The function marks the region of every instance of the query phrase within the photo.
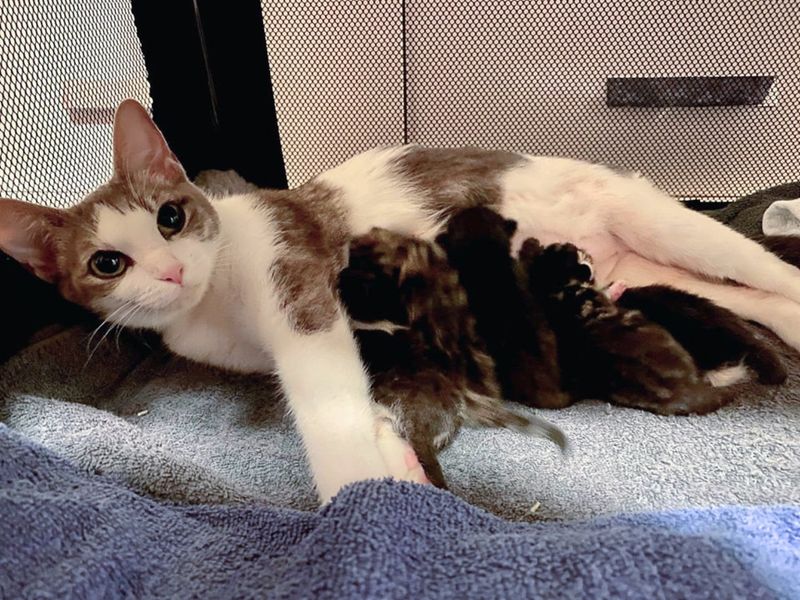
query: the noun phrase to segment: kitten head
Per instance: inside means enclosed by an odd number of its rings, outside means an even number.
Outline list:
[[[339,291],[343,302],[351,318],[362,323],[372,323],[387,321],[401,325],[409,323],[405,302],[400,286],[402,264],[407,259],[407,249],[403,243],[404,237],[380,228],[374,228],[368,233],[351,240],[348,265],[339,275]]]
[[[63,210],[0,198],[0,248],[41,278],[56,285],[65,298],[89,309],[112,322],[157,329],[200,301],[208,287],[216,260],[219,224],[216,212],[201,191],[189,182],[183,169],[143,107],[132,99],[120,104],[115,117],[113,177],[74,207]]]
[[[379,228],[373,228],[370,232],[353,240],[350,246],[349,266],[340,273],[339,288],[342,300],[352,318],[363,323],[387,321],[400,325],[409,325],[421,314],[431,313],[429,303],[448,304],[454,291],[464,294],[459,286],[456,272],[451,269],[442,250],[434,244]],[[462,303],[467,303],[464,296]]]
[[[530,277],[532,286],[539,289],[558,290],[569,284],[576,283],[584,283],[592,285],[594,281],[594,276],[591,258],[582,250],[571,244],[554,244],[544,247],[535,238],[530,238],[524,241],[519,254],[520,261],[527,269]]]
[[[499,214],[490,209],[481,206],[468,208],[456,213],[449,221],[445,232],[439,235],[435,240],[446,250],[449,260],[455,265],[471,262],[482,257],[510,256],[511,246],[511,240],[517,228],[516,221],[504,218]]]

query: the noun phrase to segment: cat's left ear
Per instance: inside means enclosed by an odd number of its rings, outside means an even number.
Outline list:
[[[51,283],[55,282],[58,276],[56,237],[66,221],[66,214],[61,210],[10,199],[0,199],[0,249],[26,267],[41,279]]]
[[[516,221],[512,219],[506,219],[504,223],[504,229],[509,238],[513,236],[517,230],[518,225]]]
[[[145,171],[169,181],[179,182],[187,179],[184,169],[169,148],[163,135],[140,103],[135,100],[127,99],[120,104],[115,114],[113,140],[114,169],[115,175],[123,177]]]

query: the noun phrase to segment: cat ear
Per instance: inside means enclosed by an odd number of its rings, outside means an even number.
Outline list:
[[[186,181],[186,174],[176,157],[169,148],[163,135],[152,120],[143,106],[135,100],[127,99],[122,102],[117,109],[114,120],[113,149],[115,174],[124,177],[138,172],[147,171],[168,181]]]
[[[448,240],[448,234],[445,232],[441,232],[443,233],[438,234],[435,239],[435,243],[444,248],[446,247]]]
[[[0,249],[26,267],[43,280],[52,283],[57,279],[58,271],[56,256],[57,251],[54,241],[57,230],[65,225],[65,214],[61,210],[9,199],[0,199]]]
[[[504,229],[507,235],[511,237],[515,234],[518,225],[516,221],[512,219],[506,219],[504,223]]]

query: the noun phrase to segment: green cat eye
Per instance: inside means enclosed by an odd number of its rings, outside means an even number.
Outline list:
[[[157,222],[159,230],[163,237],[168,238],[182,230],[185,224],[186,219],[184,210],[179,204],[172,202],[167,202],[160,207],[157,216]]]
[[[125,255],[116,251],[97,251],[91,258],[89,264],[91,272],[96,276],[102,278],[112,278],[120,276],[126,269],[128,265],[128,261]]]

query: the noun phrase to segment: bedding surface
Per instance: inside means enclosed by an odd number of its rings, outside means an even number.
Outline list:
[[[141,494],[173,502],[214,504],[256,501],[292,509],[311,510],[316,504],[300,441],[272,380],[266,378],[235,376],[171,357],[149,341],[123,333],[118,342],[111,335],[87,361],[89,329],[77,326],[53,332],[0,366],[0,420],[29,439],[70,460],[85,472],[109,475]],[[504,430],[464,430],[442,456],[443,469],[453,492],[472,504],[511,520],[547,519],[566,520],[624,512],[744,504],[800,504],[800,364],[794,352],[773,341],[786,354],[790,375],[784,386],[766,387],[750,381],[735,388],[737,399],[728,407],[704,417],[663,417],[588,400],[561,411],[538,411],[565,431],[574,445],[574,455],[564,460],[552,443]]]

